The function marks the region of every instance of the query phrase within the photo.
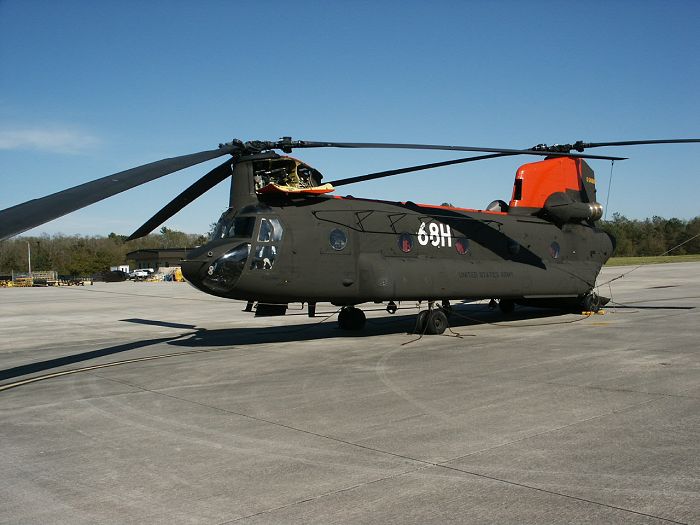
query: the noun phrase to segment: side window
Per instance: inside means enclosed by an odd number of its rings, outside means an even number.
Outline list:
[[[280,241],[282,237],[283,231],[282,227],[278,219],[274,218],[266,218],[262,217],[258,237],[258,242],[263,242]]]
[[[329,243],[332,248],[337,251],[341,251],[346,247],[347,243],[347,236],[345,232],[337,228],[332,230],[329,237]]]
[[[554,259],[558,259],[560,256],[560,251],[561,251],[559,243],[555,241],[553,241],[550,246],[549,249],[550,256]]]

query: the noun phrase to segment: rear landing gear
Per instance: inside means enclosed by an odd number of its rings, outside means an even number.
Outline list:
[[[342,308],[338,316],[338,323],[340,328],[346,330],[360,330],[366,325],[366,317],[363,311],[355,307],[347,306]]]
[[[430,309],[420,311],[417,316],[415,332],[421,334],[439,335],[445,332],[448,325],[447,316],[444,310],[440,308],[432,308]]]
[[[445,313],[442,309],[433,309],[427,317],[426,333],[433,335],[439,335],[443,333],[446,329],[448,325],[447,317]]]

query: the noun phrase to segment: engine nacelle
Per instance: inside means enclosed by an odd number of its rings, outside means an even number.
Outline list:
[[[599,203],[595,202],[591,203],[576,201],[570,194],[562,192],[558,192],[549,196],[545,202],[542,210],[542,214],[556,222],[563,223],[586,221],[594,222],[602,218],[603,212],[603,206]]]

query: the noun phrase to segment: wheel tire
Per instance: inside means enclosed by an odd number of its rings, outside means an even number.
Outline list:
[[[433,309],[427,317],[426,333],[433,335],[438,335],[443,334],[448,325],[447,317],[444,312],[440,309]]]
[[[360,330],[365,326],[366,320],[365,314],[360,309],[352,307],[346,307],[341,310],[338,317],[338,323],[340,328],[346,330]]]
[[[346,330],[350,329],[350,320],[351,314],[347,308],[342,308],[338,316],[338,324],[341,329]]]
[[[416,324],[414,332],[418,334],[422,334],[426,332],[427,321],[429,313],[429,310],[423,310],[418,313],[416,320]]]
[[[366,317],[363,311],[357,308],[353,308],[353,330],[359,330],[363,329],[366,323]]]
[[[512,314],[514,311],[515,305],[514,301],[510,300],[502,299],[499,302],[499,307],[500,311],[504,314]]]

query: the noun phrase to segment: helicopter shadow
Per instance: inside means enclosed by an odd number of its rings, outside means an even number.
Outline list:
[[[173,337],[164,337],[152,339],[146,339],[90,351],[73,354],[8,368],[0,370],[0,381],[46,371],[79,363],[102,357],[106,357],[116,355],[150,346],[159,344],[170,343],[184,335],[181,334]]]
[[[181,347],[211,347],[231,345],[251,345],[332,339],[360,339],[377,336],[402,334],[409,338],[422,335],[415,332],[417,312],[412,309],[414,313],[406,314],[399,313],[389,316],[368,319],[364,329],[355,331],[340,329],[335,321],[323,316],[323,312],[317,315],[322,320],[302,324],[260,328],[230,328],[210,330],[202,328],[187,338],[182,338],[168,342],[169,345]],[[506,325],[519,321],[566,316],[567,312],[559,310],[523,307],[508,315],[487,308],[483,305],[460,305],[453,308],[453,312],[448,319],[450,330],[486,324]]]
[[[149,338],[7,368],[0,370],[0,381],[49,371],[99,358],[122,355],[131,351],[164,344],[178,347],[193,348],[235,346],[244,346],[337,339],[358,339],[378,336],[404,334],[408,339],[422,336],[414,332],[417,312],[413,308],[410,313],[389,315],[378,318],[369,318],[364,329],[357,331],[341,330],[333,318],[333,312],[318,313],[319,320],[294,325],[247,328],[228,328],[211,330],[190,325],[150,319],[133,318],[120,320],[125,322],[170,328],[193,330],[168,337]],[[461,328],[486,324],[496,324],[503,326],[518,321],[565,316],[564,311],[523,307],[506,316],[481,304],[460,304],[454,306],[453,313],[449,318],[449,326],[452,331]],[[516,323],[513,327],[522,326]]]

